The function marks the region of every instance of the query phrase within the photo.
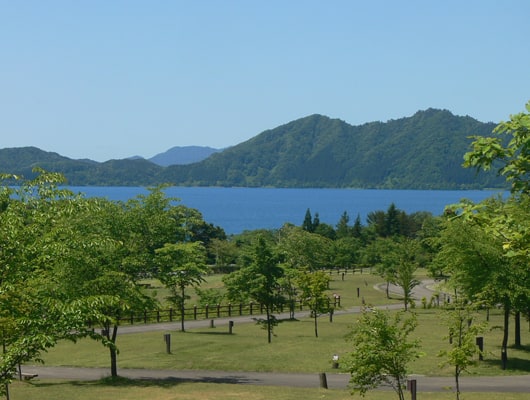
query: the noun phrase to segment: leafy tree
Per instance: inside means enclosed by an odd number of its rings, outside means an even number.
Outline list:
[[[440,251],[436,256],[434,262],[445,267],[444,272],[450,275],[449,284],[453,286],[459,294],[474,303],[480,302],[488,306],[502,304],[504,311],[504,331],[501,349],[507,359],[509,316],[514,306],[514,301],[528,291],[526,283],[528,278],[519,274],[525,273],[526,269],[515,269],[513,264],[505,257],[502,247],[502,240],[486,231],[479,225],[461,218],[451,218],[446,221],[445,227],[440,234]],[[496,205],[492,208],[497,210]]]
[[[460,375],[470,367],[476,364],[474,357],[481,353],[475,342],[477,335],[485,331],[485,324],[473,324],[475,313],[471,305],[466,305],[462,302],[458,302],[452,307],[446,309],[444,319],[449,331],[448,339],[450,339],[451,349],[441,351],[437,356],[446,358],[442,365],[450,365],[454,367],[454,373],[456,389],[456,399],[460,400],[460,383],[459,381]]]
[[[394,280],[396,264],[395,266],[394,254],[395,244],[394,239],[378,237],[367,245],[363,249],[361,258],[365,264],[375,267],[377,274],[381,276],[386,281],[386,294],[387,298],[390,298],[389,287]]]
[[[419,245],[417,241],[410,239],[403,239],[403,240],[396,242],[395,252],[393,255],[395,262],[395,268],[393,282],[403,290],[405,311],[407,310],[409,305],[412,301],[412,291],[420,282],[415,277],[415,273],[418,267],[417,259],[419,251]]]
[[[96,317],[98,307],[105,299],[93,296],[85,296],[81,298],[62,296],[58,289],[59,280],[55,273],[57,268],[72,261],[71,256],[78,246],[90,247],[98,243],[92,239],[72,234],[75,228],[71,218],[85,209],[85,202],[66,189],[59,189],[57,185],[64,182],[64,178],[58,174],[37,170],[37,177],[29,181],[23,181],[15,189],[3,184],[0,188],[0,279],[0,338],[3,350],[0,356],[0,394],[5,394],[17,364],[39,360],[41,353],[61,339],[76,339],[87,334],[85,323],[88,318]]]
[[[314,272],[300,273],[297,278],[298,286],[300,290],[300,297],[303,303],[307,305],[310,310],[314,320],[314,327],[315,337],[318,337],[318,317],[322,314],[331,312],[330,300],[326,292],[327,291],[331,280],[330,276],[323,271],[312,271]]]
[[[349,217],[346,211],[344,211],[339,220],[336,227],[336,233],[338,238],[343,238],[351,236],[351,229],[348,224],[349,224]]]
[[[217,268],[223,268],[234,262],[237,256],[237,249],[236,245],[234,241],[223,240],[215,238],[211,238],[208,248],[210,253],[214,255],[214,263]]]
[[[187,287],[195,287],[204,281],[203,275],[207,272],[205,261],[205,250],[203,245],[199,242],[184,242],[180,243],[166,243],[163,247],[156,250],[155,262],[159,268],[159,272],[158,276],[161,282],[169,289],[171,294],[169,300],[179,307],[181,316],[181,331],[184,331],[185,311],[185,300],[190,297],[185,295],[185,291]]]
[[[223,278],[227,290],[227,294],[230,299],[239,300],[244,295],[264,306],[266,314],[265,326],[267,331],[268,342],[271,343],[273,327],[277,321],[272,313],[275,307],[280,305],[284,302],[284,298],[279,292],[279,281],[283,274],[283,270],[278,264],[269,246],[263,237],[259,237],[253,247],[252,256],[249,263],[241,266],[240,270],[231,273]]]
[[[353,346],[353,351],[349,354],[346,364],[351,376],[350,382],[353,386],[353,390],[363,395],[369,390],[375,388],[384,383],[389,384],[394,390],[400,400],[404,400],[404,387],[407,375],[407,368],[409,363],[420,356],[418,349],[419,345],[419,340],[409,340],[409,336],[414,330],[417,324],[415,315],[411,314],[405,319],[402,312],[396,313],[393,317],[387,312],[376,309],[365,308],[348,336]]]
[[[320,222],[316,228],[315,227],[314,233],[324,237],[331,240],[335,240],[336,238],[336,232],[334,228],[329,224]]]
[[[486,171],[498,167],[498,173],[506,178],[507,182],[511,183],[512,192],[530,194],[530,100],[525,106],[527,112],[523,112],[510,116],[510,121],[502,122],[494,129],[493,133],[499,135],[498,137],[491,137],[473,136],[472,151],[465,154],[464,159],[464,166]]]
[[[312,271],[318,269],[328,266],[330,262],[330,252],[332,241],[318,234],[308,232],[298,227],[290,226],[284,226],[280,233],[281,238],[277,249],[281,257],[283,262],[293,268],[307,268]]]
[[[347,267],[351,267],[357,263],[360,259],[361,245],[360,241],[356,238],[352,237],[347,237],[339,239],[332,242],[331,247],[331,256],[333,260],[333,265],[345,268]]]
[[[363,236],[364,236],[363,227],[361,221],[360,215],[358,214],[354,222],[354,224],[352,228],[352,236],[358,239],[364,239]]]

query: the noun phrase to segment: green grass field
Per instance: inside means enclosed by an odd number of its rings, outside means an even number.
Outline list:
[[[226,370],[231,371],[266,371],[289,372],[338,372],[331,368],[331,356],[338,353],[342,361],[353,348],[344,338],[357,318],[355,314],[335,315],[331,323],[328,316],[319,317],[319,338],[314,337],[313,319],[283,320],[276,328],[272,344],[267,343],[266,332],[254,323],[235,323],[232,336],[227,333],[227,326],[166,332],[154,332],[120,335],[117,342],[120,352],[118,359],[118,368]],[[108,382],[49,382],[36,380],[31,382],[15,383],[11,389],[18,395],[11,399],[103,399],[222,399],[299,399],[346,399],[351,397],[348,391],[284,388],[198,383],[148,382],[123,381],[118,385]],[[419,305],[414,311],[418,313],[418,326],[414,334],[421,339],[422,351],[425,355],[411,365],[410,372],[415,374],[451,376],[451,367],[440,368],[441,359],[436,355],[444,348],[448,348],[447,329],[441,322],[440,309],[424,309]],[[500,310],[491,310],[489,329],[484,335],[486,355],[484,360],[471,369],[471,374],[486,375],[530,374],[530,347],[510,348],[508,370],[502,371],[500,367],[500,352],[502,316]],[[44,355],[45,365],[96,367],[109,367],[108,351],[98,342],[85,339],[77,343],[63,342]],[[380,278],[369,274],[345,275],[335,275],[329,292],[340,294],[344,309],[360,305],[362,296],[367,304],[384,304],[389,302],[384,293],[373,288]],[[440,400],[454,398],[454,394],[447,393],[421,394],[422,399]],[[365,398],[371,400],[393,398],[393,393],[376,391]],[[465,394],[465,399],[497,399],[497,394]],[[172,333],[172,353],[167,355],[163,333]],[[530,343],[529,327],[523,323],[522,339],[524,346]],[[502,394],[503,399],[522,399],[527,397],[516,394]],[[220,285],[220,276],[211,278],[212,285]],[[485,311],[479,318],[486,319]],[[390,302],[400,302],[397,297]],[[357,287],[361,296],[357,298]]]
[[[11,385],[11,400],[95,400],[206,400],[296,400],[300,399],[313,400],[351,400],[352,398],[370,400],[384,400],[397,398],[394,393],[386,391],[371,391],[363,398],[357,395],[353,397],[348,390],[330,390],[315,388],[297,388],[266,386],[240,385],[205,383],[187,383],[140,381],[122,381],[117,384],[103,380],[96,382],[70,382],[54,381],[29,383],[23,382],[16,382]],[[528,398],[528,393],[462,393],[462,400],[524,400]],[[418,398],[424,400],[455,400],[455,394],[450,392],[429,393],[425,392],[418,392]]]

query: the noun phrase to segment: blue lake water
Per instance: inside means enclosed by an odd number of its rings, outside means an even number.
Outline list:
[[[441,215],[446,205],[457,203],[464,198],[477,202],[503,192],[499,191],[444,191],[422,190],[373,190],[351,189],[299,189],[253,188],[189,187],[173,187],[165,190],[167,196],[179,198],[182,205],[200,210],[206,222],[220,226],[229,234],[241,233],[245,230],[264,229],[277,229],[287,222],[297,225],[302,225],[306,210],[310,209],[313,216],[318,212],[320,221],[335,226],[344,211],[348,213],[352,224],[358,214],[365,225],[367,213],[379,210],[387,210],[391,203],[408,213],[427,211],[435,215]],[[111,200],[120,200],[125,201],[139,194],[149,194],[145,188],[137,187],[69,187],[75,192],[82,192],[88,197],[105,197]]]

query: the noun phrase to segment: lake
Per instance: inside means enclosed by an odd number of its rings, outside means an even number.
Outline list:
[[[200,210],[206,222],[220,226],[229,234],[236,234],[247,230],[280,228],[286,221],[301,226],[308,207],[313,216],[318,213],[321,222],[336,225],[344,211],[348,213],[351,225],[359,214],[362,222],[366,224],[366,217],[369,212],[380,210],[386,211],[391,203],[408,214],[419,211],[427,211],[435,215],[441,215],[446,205],[456,203],[465,198],[476,202],[503,192],[499,191],[478,191],[392,190],[336,189],[237,188],[208,187],[172,187],[165,190],[167,196],[179,198],[182,205]],[[149,194],[145,188],[137,187],[69,187],[75,192],[82,192],[88,197],[104,197],[110,200],[120,200],[125,201],[140,194]]]

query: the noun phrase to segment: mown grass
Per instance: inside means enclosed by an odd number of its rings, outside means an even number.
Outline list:
[[[75,382],[53,381],[28,383],[24,382],[16,382],[10,386],[11,399],[38,400],[94,400],[142,400],[146,399],[167,400],[266,400],[272,399],[279,400],[293,400],[298,399],[315,400],[319,399],[334,400],[341,400],[352,399],[351,393],[347,390],[329,390],[317,388],[297,388],[265,386],[201,383],[166,381],[135,381],[121,380],[117,383],[105,380],[93,382]],[[527,393],[466,393],[462,396],[467,400],[521,400],[529,398]],[[422,392],[417,395],[423,400],[451,400],[455,399],[455,394],[450,392],[441,392],[437,393]],[[396,398],[395,394],[387,391],[372,391],[365,395],[364,400],[384,400]]]
[[[331,356],[337,353],[342,359],[353,350],[345,338],[357,318],[355,314],[335,315],[332,323],[327,316],[319,318],[319,338],[315,337],[313,320],[308,318],[292,321],[282,321],[275,329],[275,336],[271,344],[267,343],[265,331],[253,323],[239,324],[236,320],[232,335],[228,335],[228,327],[219,325],[214,328],[190,329],[186,332],[153,332],[122,335],[117,339],[120,350],[118,361],[120,368],[177,369],[194,369],[254,371],[305,372],[313,373],[331,371]],[[439,367],[443,360],[437,356],[441,349],[448,349],[447,329],[441,322],[441,309],[416,309],[418,316],[418,326],[413,335],[421,340],[421,351],[425,354],[411,365],[411,373],[433,376],[451,376],[452,367]],[[500,346],[503,330],[496,328],[502,324],[502,314],[498,311],[492,311],[490,317],[490,329],[483,335],[486,353],[484,359],[471,369],[472,373],[482,375],[522,374],[530,372],[530,355],[528,347],[509,349],[509,368],[503,372],[500,367]],[[105,367],[109,366],[108,351],[98,343],[86,338],[76,344],[64,341],[44,356],[47,365]],[[163,333],[172,333],[172,353],[167,355]],[[528,329],[523,329],[523,343],[529,343]],[[485,320],[485,312],[480,317]]]
[[[120,350],[118,368],[228,370],[233,371],[320,372],[338,372],[330,367],[332,354],[339,354],[342,363],[352,349],[345,337],[357,319],[355,314],[336,314],[331,323],[328,316],[319,317],[319,338],[314,337],[313,320],[308,318],[292,321],[282,321],[275,329],[274,343],[268,344],[265,331],[255,324],[235,322],[233,334],[229,336],[227,326],[218,324],[213,328],[190,329],[186,332],[175,331],[120,335],[117,342]],[[136,381],[120,380],[118,384],[107,380],[91,382],[37,381],[15,383],[12,387],[13,399],[100,399],[207,399],[299,399],[349,399],[352,395],[346,390],[311,389],[162,381]],[[452,376],[452,368],[439,366],[442,360],[436,355],[449,345],[446,336],[447,328],[441,323],[441,309],[424,309],[416,308],[419,323],[414,335],[421,340],[423,356],[412,364],[410,372],[414,374]],[[502,316],[500,310],[491,310],[489,328],[484,335],[486,355],[484,360],[470,370],[473,375],[489,375],[526,374],[530,372],[530,347],[509,350],[508,370],[502,371],[500,367],[500,352]],[[361,304],[363,299],[368,304],[380,305],[390,303],[384,293],[373,287],[382,280],[371,274],[346,274],[343,281],[342,275],[333,273],[329,293],[339,293],[344,310]],[[44,355],[46,365],[97,367],[109,367],[108,351],[99,343],[86,339],[77,343],[63,342]],[[517,400],[527,398],[528,394],[464,393],[467,400],[486,400],[499,398]],[[454,393],[422,393],[420,398],[428,400],[454,399]],[[365,396],[367,400],[380,400],[394,397],[393,393],[374,391]],[[172,354],[166,354],[163,333],[172,333]],[[523,326],[523,344],[530,343],[529,327]],[[222,284],[220,276],[212,276],[208,284],[217,287]],[[400,302],[399,296],[395,296],[390,302]],[[487,315],[484,311],[480,316],[484,321]]]

